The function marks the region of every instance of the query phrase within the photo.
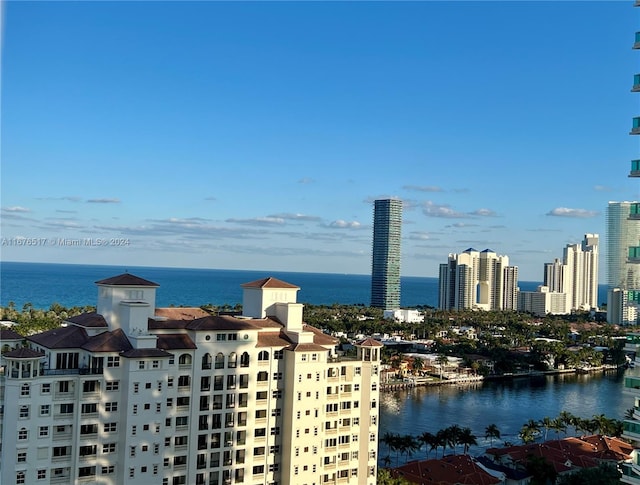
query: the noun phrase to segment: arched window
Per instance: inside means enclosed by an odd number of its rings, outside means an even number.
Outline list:
[[[212,368],[212,358],[210,354],[209,353],[205,353],[202,358],[202,369],[204,370],[208,370]]]
[[[30,396],[30,385],[27,383],[25,383],[21,385],[21,390],[20,394],[22,397],[26,397]]]
[[[268,380],[268,373],[265,371],[262,371],[258,372],[257,380],[260,382],[263,382]]]
[[[241,355],[240,362],[240,366],[243,367],[249,367],[250,357],[248,353],[249,352],[245,352]]]
[[[224,368],[224,354],[220,352],[216,355],[215,362],[215,369],[220,369]]]
[[[269,359],[269,352],[267,351],[261,351],[258,355],[258,360],[260,361],[264,361]]]
[[[179,358],[179,365],[190,366],[192,363],[192,359],[191,355],[187,354],[181,354]]]
[[[234,352],[233,352],[229,354],[228,363],[228,368],[233,368],[237,367],[237,354]]]

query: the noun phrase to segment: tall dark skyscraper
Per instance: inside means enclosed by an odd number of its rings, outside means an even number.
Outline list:
[[[374,211],[372,266],[371,307],[387,309],[395,309],[400,308],[400,279],[401,245],[402,201],[397,199],[375,200]]]

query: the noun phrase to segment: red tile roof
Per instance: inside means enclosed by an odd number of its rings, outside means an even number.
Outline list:
[[[10,351],[3,354],[3,357],[6,357],[19,359],[23,358],[27,359],[31,359],[45,356],[44,352],[36,351],[32,349],[28,348],[21,348],[15,349]]]
[[[293,342],[282,332],[259,332],[258,335],[258,339],[256,347],[285,347],[291,344]]]
[[[355,345],[365,347],[381,347],[385,345],[382,343],[372,338],[368,338],[356,343]]]
[[[27,337],[27,339],[46,348],[55,349],[74,348],[81,347],[88,339],[87,333],[83,328],[75,326],[67,326],[47,331]]]
[[[132,349],[121,353],[120,355],[126,358],[143,358],[160,357],[158,358],[170,357],[173,355],[161,349],[153,348],[144,348],[142,349]]]
[[[99,285],[124,286],[144,286],[157,287],[161,285],[150,281],[139,277],[129,273],[124,273],[122,274],[94,282]]]
[[[13,330],[12,329],[0,328],[0,342],[2,341],[13,340],[22,340],[24,337],[19,334]]]
[[[133,347],[132,346],[122,329],[117,329],[112,332],[103,332],[89,339],[82,347],[83,349],[94,352],[121,352],[129,350]]]
[[[312,343],[301,343],[297,344],[291,344],[288,349],[297,352],[326,352],[327,350],[326,348],[316,344]]]
[[[103,316],[95,312],[90,312],[71,317],[66,320],[68,322],[80,326],[90,328],[97,328],[108,327],[107,323]]]
[[[272,277],[265,278],[242,284],[241,285],[242,288],[292,288],[299,289],[299,287],[297,286],[283,281]]]
[[[258,327],[254,325],[250,319],[240,319],[229,316],[208,316],[193,320],[186,325],[185,328],[191,330],[208,330],[212,331],[225,330],[256,330]]]
[[[391,470],[392,477],[401,477],[410,482],[417,484],[450,485],[489,485],[500,484],[501,480],[487,472],[475,462],[473,458],[468,455],[451,455],[444,458],[419,461],[413,461],[397,468]]]
[[[340,340],[324,333],[319,329],[313,326],[307,324],[303,324],[303,331],[309,331],[314,333],[314,343],[321,345],[336,345]]]
[[[198,307],[168,307],[164,308],[156,308],[155,315],[160,317],[164,317],[170,320],[191,320],[208,316],[209,313]]]
[[[192,349],[196,349],[197,347],[191,338],[186,334],[158,334],[157,347],[164,350]]]

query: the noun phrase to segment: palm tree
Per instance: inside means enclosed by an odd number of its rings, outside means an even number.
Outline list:
[[[561,411],[559,414],[558,419],[560,419],[565,426],[566,427],[567,427],[574,424],[575,416],[570,413],[571,412],[565,411]],[[565,431],[565,436],[566,434],[566,429]]]
[[[492,447],[494,438],[499,439],[500,439],[500,432],[496,424],[489,424],[485,429],[485,438],[489,438],[490,439],[491,447]]]
[[[530,419],[520,430],[519,436],[525,444],[533,442],[539,433],[539,425],[537,421]]]
[[[459,425],[455,424],[445,429],[446,437],[448,444],[453,450],[455,456],[456,452],[456,448],[459,443],[460,445],[460,439],[462,430]]]
[[[470,447],[478,444],[475,436],[469,427],[466,427],[461,430],[459,438],[459,443],[463,445],[463,453],[466,455],[468,452]]]
[[[418,436],[418,440],[425,446],[426,454],[426,458],[429,459],[429,452],[438,446],[435,435],[429,432],[424,432]]]
[[[448,364],[449,361],[447,356],[444,354],[440,354],[435,360],[435,362],[439,365],[440,369],[440,380],[442,380],[443,376],[444,369]]]
[[[424,360],[420,358],[416,357],[413,361],[413,368],[414,374],[416,373],[421,374],[422,371],[424,367]]]
[[[563,421],[559,418],[556,418],[552,420],[552,424],[551,429],[553,429],[556,433],[556,439],[559,439],[559,435],[560,431],[562,431],[566,434],[566,426]]]
[[[437,455],[437,448],[441,445],[443,449],[443,453],[442,457],[446,456],[445,455],[446,448],[448,443],[446,430],[442,429],[438,430],[435,436],[436,448],[436,457]]]
[[[545,431],[544,434],[544,441],[547,441],[548,432],[553,426],[553,420],[549,417],[545,417],[540,420],[539,424],[543,427]]]

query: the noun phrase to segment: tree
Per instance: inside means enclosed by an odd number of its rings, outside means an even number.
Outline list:
[[[489,438],[490,439],[491,447],[493,446],[493,439],[500,439],[501,435],[501,434],[496,424],[489,424],[485,429],[485,438]]]
[[[377,475],[377,482],[376,480],[377,485],[410,485],[412,483],[401,477],[393,477],[390,471],[386,469],[379,469]]]
[[[470,446],[474,446],[478,444],[475,436],[469,427],[463,427],[460,433],[459,439],[459,443],[463,445],[463,453],[466,455],[468,452]]]
[[[426,458],[429,459],[429,452],[437,447],[438,443],[436,437],[433,433],[428,432],[423,432],[417,439],[424,445],[426,452]],[[437,450],[436,453],[437,455]]]
[[[615,466],[611,464],[602,464],[595,468],[586,468],[570,474],[560,476],[558,479],[557,485],[616,485],[620,483],[620,475]]]
[[[549,417],[545,417],[540,420],[539,424],[544,428],[544,441],[547,441],[548,432],[553,426],[553,420]]]
[[[444,379],[443,378],[443,373],[445,368],[448,364],[449,361],[447,356],[444,354],[440,354],[435,360],[435,362],[439,365],[440,369],[440,380]]]
[[[527,471],[532,474],[532,478],[529,484],[532,485],[546,485],[550,483],[554,484],[557,477],[557,473],[552,465],[543,457],[529,455],[527,458],[526,467]]]

